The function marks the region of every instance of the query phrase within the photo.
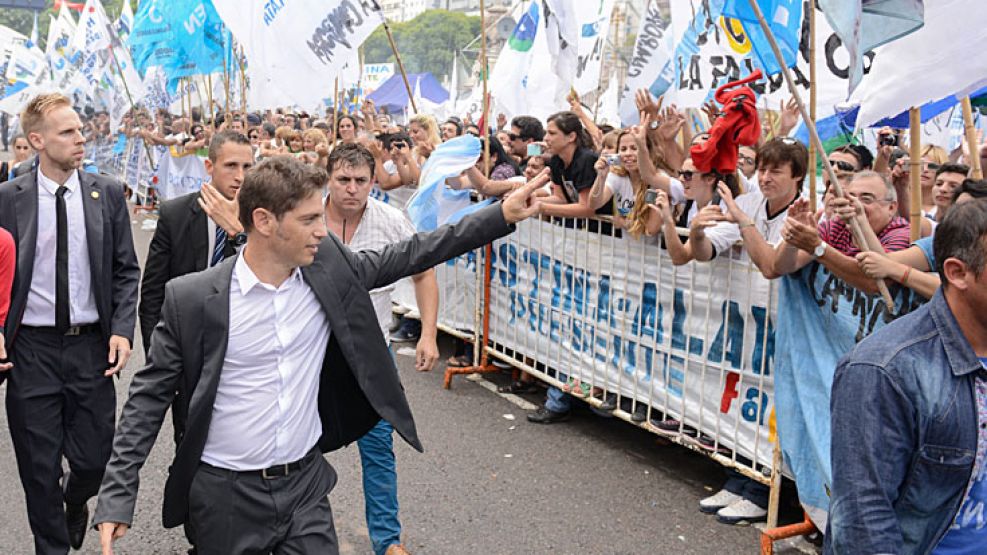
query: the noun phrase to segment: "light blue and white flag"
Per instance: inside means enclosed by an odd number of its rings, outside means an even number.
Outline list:
[[[470,189],[456,190],[446,186],[446,179],[457,176],[475,164],[481,155],[481,142],[476,136],[465,135],[446,142],[435,149],[422,168],[418,189],[408,202],[406,209],[412,222],[418,231],[431,231],[444,224],[456,223],[463,217],[491,203],[492,198],[473,205],[470,200]]]
[[[627,76],[620,103],[620,119],[624,126],[636,125],[640,118],[635,101],[635,94],[638,89],[648,89],[655,98],[662,97],[675,80],[675,68],[672,62],[673,36],[667,20],[663,16],[657,2],[649,1],[645,12],[641,20],[631,59],[628,65]]]
[[[781,51],[785,67],[794,67],[798,60],[802,17],[802,0],[757,0],[758,5]],[[748,0],[727,0],[723,10],[723,16],[735,18],[740,21],[759,66],[763,69],[766,75],[773,75],[781,71],[781,67],[772,50],[769,42]]]
[[[818,0],[819,7],[849,53],[849,91],[851,94],[863,78],[864,58],[868,51],[915,31],[924,24],[924,11],[923,0]],[[982,5],[982,2],[963,2],[967,6]],[[950,42],[944,34],[942,44]]]
[[[134,15],[129,1],[124,1],[122,6],[120,15],[114,24],[114,29],[121,41],[126,41],[132,31],[134,23]]]

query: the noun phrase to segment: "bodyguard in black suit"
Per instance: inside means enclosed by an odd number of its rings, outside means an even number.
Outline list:
[[[21,126],[39,157],[38,169],[0,186],[0,225],[13,234],[18,255],[10,309],[4,329],[10,361],[6,405],[9,425],[37,553],[67,553],[70,547],[81,547],[88,521],[87,500],[96,494],[111,450],[115,415],[114,374],[124,367],[129,357],[135,324],[139,268],[132,241],[129,213],[121,184],[112,179],[79,171],[85,149],[81,122],[66,96],[46,93],[30,101],[21,116]],[[68,460],[69,472],[62,477],[62,456]]]
[[[208,268],[235,254],[237,237],[244,231],[235,214],[225,209],[234,199],[243,181],[244,173],[254,164],[252,145],[243,134],[232,132],[220,132],[213,137],[209,147],[209,156],[205,163],[212,190],[192,193],[161,203],[156,230],[150,244],[142,279],[140,301],[138,311],[145,354],[149,352],[151,334],[160,317],[166,283],[173,278]]]
[[[138,472],[148,456],[176,387],[191,392],[180,400],[189,416],[165,485],[163,524],[170,528],[186,522],[194,532],[196,548],[200,554],[260,552],[287,553],[338,553],[328,497],[337,477],[321,454],[357,440],[384,417],[415,449],[422,449],[396,368],[380,330],[368,291],[421,271],[511,232],[512,224],[538,212],[538,204],[527,205],[530,194],[547,180],[533,181],[506,199],[459,222],[376,251],[352,253],[324,228],[322,197],[327,173],[284,156],[266,160],[248,173],[238,197],[239,213],[249,238],[241,254],[211,269],[168,282],[162,317],[152,336],[149,364],[135,376],[115,437],[113,453],[101,487],[95,518],[105,548],[124,534],[132,520],[137,497]]]

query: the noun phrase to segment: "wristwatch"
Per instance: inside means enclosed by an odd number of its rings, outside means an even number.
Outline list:
[[[235,248],[239,248],[247,242],[247,235],[243,231],[232,236],[228,237],[227,242]]]
[[[816,258],[821,258],[825,253],[828,246],[826,242],[819,242],[821,243],[814,248],[813,255]]]

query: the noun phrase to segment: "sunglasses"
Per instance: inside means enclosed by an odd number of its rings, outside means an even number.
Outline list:
[[[845,161],[833,161],[833,166],[837,169],[842,171],[851,172],[856,172],[856,167],[850,163]]]
[[[688,171],[680,171],[679,176],[682,180],[686,181],[690,181],[698,172]]]
[[[508,136],[512,141],[521,139],[521,136],[517,134],[512,133],[508,133]]]

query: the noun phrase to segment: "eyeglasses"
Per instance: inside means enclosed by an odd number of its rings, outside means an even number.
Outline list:
[[[924,169],[926,169],[932,171],[937,171],[941,168],[940,164],[928,162],[924,162],[923,165]]]
[[[879,199],[873,195],[867,193],[861,194],[857,194],[850,192],[847,193],[858,200],[859,200],[861,204],[867,206],[876,203],[888,203],[893,202],[889,199]]]
[[[856,167],[850,163],[845,161],[832,161],[833,165],[837,169],[843,171],[852,172],[856,172]]]
[[[739,161],[743,163],[752,165],[755,164],[755,160],[753,157],[743,156],[739,156]]]
[[[697,172],[689,171],[680,171],[679,173],[679,177],[684,181],[691,181],[694,176]]]

